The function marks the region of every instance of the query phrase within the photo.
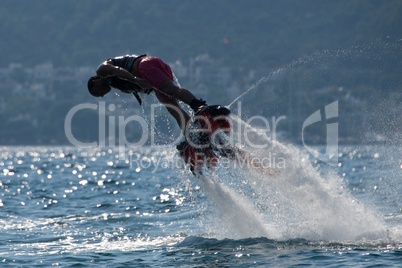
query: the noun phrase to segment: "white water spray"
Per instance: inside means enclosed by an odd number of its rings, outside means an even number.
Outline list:
[[[251,147],[245,148],[253,157],[283,159],[286,167],[273,166],[269,172],[261,172],[253,169],[245,170],[237,167],[229,171],[237,174],[219,174],[219,179],[214,183],[220,187],[235,179],[246,182],[253,190],[253,195],[240,200],[237,196],[242,191],[240,182],[234,187],[225,187],[232,197],[226,199],[234,203],[233,207],[234,211],[217,205],[223,201],[223,194],[209,185],[204,186],[212,201],[218,209],[228,213],[239,214],[234,217],[225,216],[223,225],[228,229],[226,233],[236,229],[236,222],[242,221],[240,208],[243,202],[247,202],[248,207],[247,211],[259,211],[243,217],[256,218],[247,222],[260,222],[261,216],[263,229],[275,239],[284,239],[303,238],[313,240],[342,241],[359,241],[363,239],[390,239],[388,227],[381,216],[372,208],[359,202],[357,198],[351,194],[344,182],[337,174],[320,171],[312,164],[309,154],[297,146],[281,143],[254,129],[239,118],[233,117],[234,129],[241,131],[248,130],[247,138],[255,144],[267,144],[266,148],[258,149]],[[331,69],[332,63],[336,68],[338,63],[343,61],[352,62],[356,59],[379,61],[378,57],[372,59],[370,55],[376,55],[370,45],[366,47],[353,47],[347,50],[323,51],[314,54],[297,60],[260,79],[234,100],[227,107],[229,108],[250,92],[266,82],[272,82],[284,76],[290,71],[306,67],[311,64]],[[254,227],[250,224],[241,230],[242,235],[254,236]],[[392,46],[386,43],[385,47],[389,53],[395,50],[400,50],[400,43]],[[374,45],[374,50],[385,45],[381,42]],[[400,237],[401,231],[395,230],[395,238]],[[234,142],[245,145],[244,140],[239,139]],[[233,137],[242,137],[234,133]],[[267,105],[263,101],[260,105]]]
[[[254,134],[253,140],[261,139],[268,145],[267,149],[259,150],[247,148],[250,153],[261,158],[270,154],[285,160],[285,166],[272,166],[273,174],[263,175],[260,171],[250,170],[248,179],[255,191],[258,201],[265,206],[265,215],[277,228],[277,232],[283,235],[282,239],[303,238],[314,240],[324,240],[353,241],[357,239],[366,238],[372,239],[386,237],[386,228],[381,218],[373,211],[367,208],[352,196],[340,178],[336,174],[328,173],[323,176],[312,166],[307,153],[303,153],[300,148],[290,145],[286,145],[279,142],[270,140],[239,119],[234,118],[235,122]]]
[[[350,194],[340,177],[335,174],[330,173],[323,175],[311,164],[308,154],[303,152],[299,148],[268,139],[266,135],[262,134],[240,119],[233,116],[233,123],[242,125],[233,129],[247,129],[248,137],[257,143],[264,143],[268,145],[265,149],[244,148],[254,157],[264,158],[268,156],[283,159],[286,165],[281,167],[272,166],[268,172],[261,172],[261,170],[235,168],[238,174],[245,174],[246,178],[238,177],[239,180],[245,180],[254,190],[251,198],[240,195],[241,189],[234,189],[224,186],[225,181],[233,179],[226,174],[219,174],[218,180],[214,181],[207,179],[201,181],[201,185],[209,199],[213,204],[220,216],[221,226],[219,233],[225,237],[238,238],[263,236],[273,239],[283,240],[301,238],[312,240],[339,241],[357,241],[363,239],[380,239],[387,238],[387,231],[383,220],[372,210],[366,207]]]
[[[203,188],[208,199],[212,202],[218,213],[220,222],[213,227],[220,230],[215,229],[213,232],[222,237],[238,238],[257,237],[261,237],[280,238],[275,234],[275,230],[270,229],[264,225],[263,219],[261,217],[250,202],[231,189],[209,178],[204,178],[200,179],[201,188]]]

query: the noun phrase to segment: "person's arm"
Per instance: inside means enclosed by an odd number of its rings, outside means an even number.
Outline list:
[[[148,89],[153,89],[153,87],[145,80],[137,77],[132,74],[126,70],[120,67],[112,65],[110,61],[105,61],[97,68],[96,72],[98,76],[104,77],[113,76],[132,82],[136,84],[145,90]]]

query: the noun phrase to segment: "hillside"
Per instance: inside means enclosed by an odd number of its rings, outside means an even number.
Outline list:
[[[87,0],[83,1],[53,0],[26,1],[21,0],[3,0],[0,4],[0,14],[2,22],[0,29],[0,120],[2,127],[0,134],[0,144],[68,144],[63,124],[69,110],[80,103],[99,101],[90,97],[86,90],[86,79],[105,58],[128,53],[146,53],[159,56],[168,62],[182,64],[187,75],[178,75],[183,85],[207,98],[208,102],[227,104],[247,89],[253,89],[240,100],[244,105],[245,118],[256,114],[269,118],[273,116],[286,116],[288,120],[279,129],[286,132],[289,138],[299,140],[301,123],[313,112],[338,99],[340,103],[341,138],[350,142],[361,142],[361,137],[369,133],[391,138],[400,137],[401,120],[399,120],[402,86],[402,1],[396,0],[310,0],[198,1]],[[97,111],[86,111],[75,119],[73,128],[77,136],[85,140],[97,140]],[[125,101],[124,95],[105,98],[109,102],[121,102],[126,114],[140,112],[139,107],[132,105],[131,100]],[[197,79],[188,75],[188,68],[200,55],[208,57],[208,64],[200,61]],[[322,127],[309,130],[316,136],[324,136]]]
[[[348,48],[354,45],[365,45],[382,38],[389,37],[399,39],[402,35],[402,2],[397,0],[380,1],[376,0],[316,0],[302,1],[290,0],[280,1],[270,0],[264,1],[260,0],[250,1],[181,1],[177,0],[165,1],[152,0],[148,1],[134,0],[113,1],[103,0],[67,1],[39,0],[41,1],[4,0],[0,5],[0,15],[2,19],[0,53],[3,67],[11,62],[18,62],[30,65],[40,62],[50,61],[59,66],[71,66],[96,64],[106,57],[127,52],[148,53],[159,55],[170,61],[179,59],[184,60],[199,54],[207,52],[221,64],[246,68],[276,68],[304,55],[308,55],[318,50],[329,49]]]

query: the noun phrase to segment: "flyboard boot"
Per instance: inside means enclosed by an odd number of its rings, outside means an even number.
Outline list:
[[[225,136],[229,134],[231,130],[231,124],[228,117],[230,114],[230,110],[223,106],[219,105],[214,105],[210,106],[204,105],[199,106],[194,115],[194,119],[188,127],[188,130],[186,134],[186,140],[178,144],[176,147],[180,155],[186,163],[190,165],[190,169],[194,175],[201,174],[204,166],[212,170],[217,164],[219,159],[218,154],[225,157],[234,158],[235,153],[224,146],[227,141],[225,141]]]

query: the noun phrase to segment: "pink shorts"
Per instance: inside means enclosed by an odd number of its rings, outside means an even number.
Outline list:
[[[147,80],[150,84],[156,88],[160,87],[162,83],[168,80],[173,80],[173,74],[171,69],[169,65],[168,65],[159,58],[155,57],[146,57],[141,59],[137,67],[137,72],[140,78]]]

